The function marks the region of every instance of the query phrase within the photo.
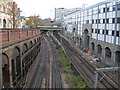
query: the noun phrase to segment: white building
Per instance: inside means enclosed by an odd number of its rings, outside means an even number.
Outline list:
[[[12,28],[12,22],[13,24],[12,19],[13,21],[12,12],[12,0],[2,0],[4,1],[0,1],[0,28]]]
[[[102,61],[103,60],[107,63],[111,65],[115,65],[119,63],[120,65],[120,0],[107,0],[109,1],[101,2],[99,3],[89,7],[82,10],[77,11],[64,17],[63,23],[65,28],[67,32],[67,34],[72,35],[69,37],[72,37],[77,44],[82,48],[89,48],[92,55],[93,54],[94,54],[99,57],[102,57]]]
[[[64,17],[71,13],[81,9],[82,8],[73,8],[69,9],[65,8],[55,8],[55,21],[59,23],[61,23],[62,22]]]

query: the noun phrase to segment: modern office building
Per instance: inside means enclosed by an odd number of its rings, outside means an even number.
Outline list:
[[[80,8],[69,8],[71,9],[63,8],[55,8],[55,20],[57,23],[61,23],[62,22],[64,17],[69,14],[76,11],[82,9]]]
[[[80,47],[84,49],[89,48],[90,53],[96,55],[96,56],[101,58],[101,60],[102,60],[106,63],[113,66],[113,65],[117,65],[120,64],[120,0],[106,0],[108,1],[101,2],[92,6],[89,7],[75,12],[64,17],[63,23],[66,31],[66,34],[70,36],[70,39],[72,36],[72,38]]]

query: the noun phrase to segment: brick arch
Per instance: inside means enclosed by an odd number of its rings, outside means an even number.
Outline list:
[[[31,40],[29,43],[29,48],[32,48],[33,46],[33,42]]]
[[[13,85],[14,87],[16,84],[17,83],[13,81],[16,79],[15,65],[15,60],[13,58],[11,61],[12,74],[12,82],[14,82]]]
[[[3,19],[3,28],[6,28],[6,23],[7,25],[6,19]]]
[[[112,52],[110,48],[108,47],[106,47],[105,50],[105,59],[108,61],[110,61],[112,56]]]
[[[16,80],[20,79],[20,76],[19,75],[21,74],[21,61],[20,52],[20,48],[19,47],[15,47],[14,50],[13,54],[14,52],[14,59],[16,63],[15,65],[16,71],[16,76],[18,79]],[[19,76],[19,79],[18,77]]]
[[[2,66],[3,68],[5,64],[9,64],[9,59],[7,54],[6,53],[2,53]]]
[[[37,38],[37,42],[39,42],[39,38]]]
[[[94,52],[95,48],[95,43],[93,42],[91,42],[91,47],[93,48],[91,48]]]
[[[99,43],[97,46],[97,50],[98,56],[101,56],[102,54],[102,47]]]
[[[19,56],[20,56],[20,50],[19,46],[16,46],[13,50],[13,55],[14,57]]]
[[[34,44],[36,44],[36,39],[34,39]]]
[[[116,51],[115,54],[115,60],[118,64],[119,66],[120,64],[120,51]]]
[[[82,45],[82,38],[80,38],[80,45]]]
[[[95,43],[93,42],[91,42],[91,54],[95,54]]]
[[[85,29],[84,32],[84,34],[88,34],[89,33],[88,29]]]
[[[27,53],[28,47],[29,46],[25,43],[24,42],[22,49],[22,53],[23,55],[26,51]]]
[[[89,40],[90,42],[89,30],[87,29],[86,28],[83,32],[83,47],[85,48],[89,48]]]
[[[8,88],[10,84],[10,78],[9,71],[10,73],[9,68],[9,59],[7,55],[8,54],[2,53],[2,75],[3,81],[2,79],[3,83],[3,87],[6,88]]]

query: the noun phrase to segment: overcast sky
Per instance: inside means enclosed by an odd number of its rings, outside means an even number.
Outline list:
[[[55,17],[54,16],[54,8],[63,8],[61,7],[66,8],[73,8],[82,7],[82,4],[89,4],[85,6],[87,7],[102,1],[106,1],[104,0],[14,0],[18,5],[18,7],[20,7],[22,11],[22,15],[26,16],[35,15],[40,15],[40,16],[42,19],[50,17],[51,18]]]

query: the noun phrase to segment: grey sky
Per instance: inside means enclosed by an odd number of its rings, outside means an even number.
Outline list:
[[[50,17],[51,18],[55,17],[54,16],[53,13],[54,15],[54,8],[62,8],[60,7],[67,8],[73,8],[82,7],[82,4],[89,4],[85,6],[87,7],[94,4],[105,0],[14,0],[16,3],[17,1],[18,7],[20,7],[22,11],[22,15],[28,16],[36,14],[34,15],[38,15],[39,14],[42,19]]]

